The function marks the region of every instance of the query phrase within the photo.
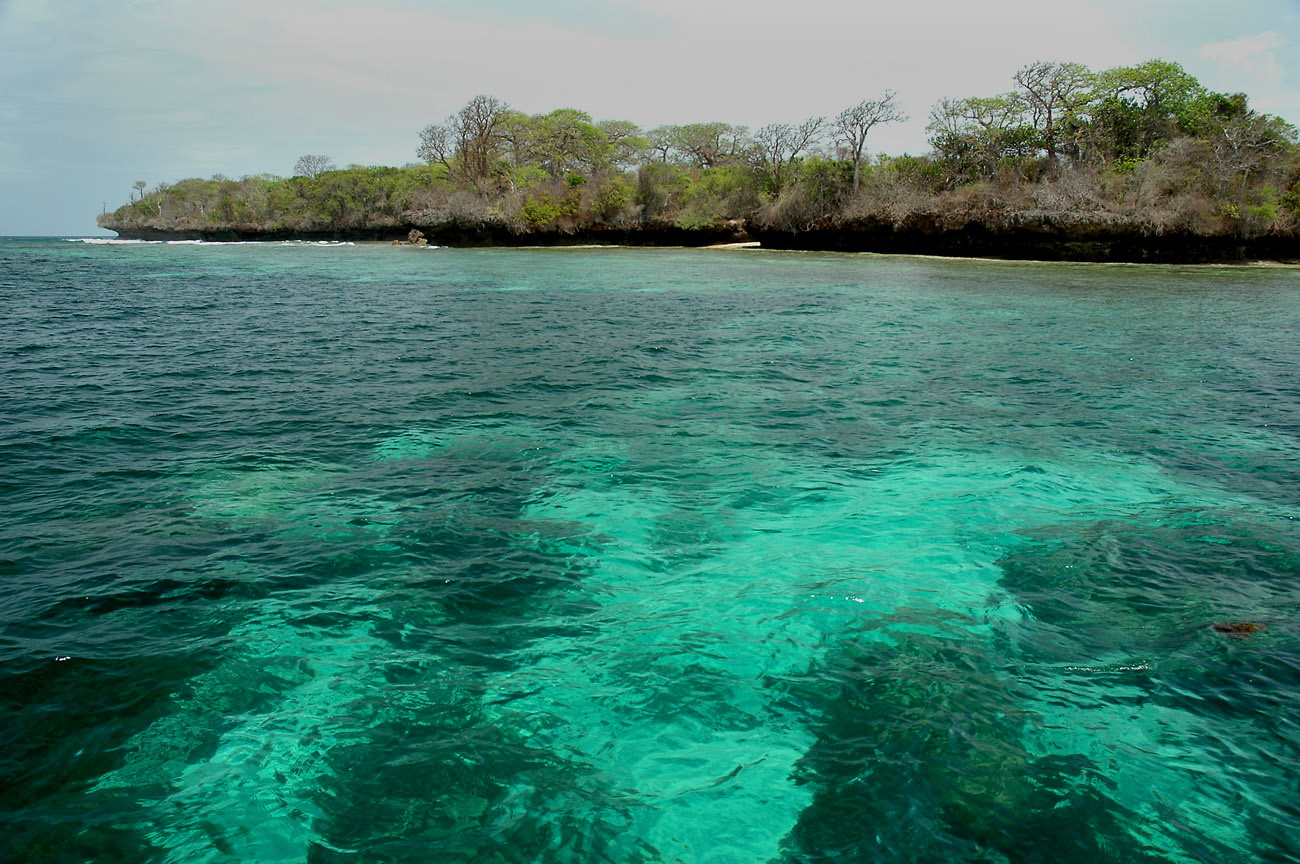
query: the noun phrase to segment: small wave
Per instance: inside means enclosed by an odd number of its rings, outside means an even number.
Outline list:
[[[1065,671],[1072,672],[1098,673],[1103,674],[1117,672],[1133,672],[1152,671],[1154,667],[1150,663],[1140,662],[1121,664],[1109,664],[1100,666],[1068,665],[1064,667]]]
[[[164,241],[151,241],[139,239],[105,238],[66,238],[68,242],[76,242],[97,245],[129,245],[153,243],[160,243]]]
[[[565,244],[553,246],[527,247],[535,251],[574,250],[596,249],[629,248],[624,244],[593,243],[591,244]]]
[[[297,240],[275,241],[228,241],[193,239],[171,240],[155,240],[112,238],[88,238],[63,238],[68,242],[84,243],[94,245],[133,245],[148,244],[217,246],[222,245],[274,245],[331,247],[346,246],[356,246],[353,241],[315,241]],[[433,245],[426,248],[438,248]]]

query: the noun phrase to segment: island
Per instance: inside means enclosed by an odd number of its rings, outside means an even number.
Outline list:
[[[420,130],[415,162],[399,167],[350,165],[339,170],[326,155],[304,155],[289,178],[266,175],[136,185],[128,203],[99,217],[98,225],[132,239],[401,241],[416,232],[434,246],[599,244],[701,246],[750,241],[771,248],[1060,260],[1184,263],[1300,260],[1300,150],[1294,125],[1252,108],[1246,95],[1210,92],[1176,62],[1153,60],[1097,72],[1075,63],[1034,62],[1019,69],[1005,94],[942,100],[931,108],[927,130],[932,151],[922,156],[871,154],[866,145],[873,128],[908,119],[892,90],[828,116],[750,129],[719,121],[643,128],[628,120],[599,121],[573,107],[530,116],[491,96],[476,96],[458,112]]]

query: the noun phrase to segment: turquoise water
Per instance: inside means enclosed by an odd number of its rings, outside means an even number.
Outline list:
[[[0,677],[0,858],[16,861],[228,862],[1158,862],[1300,859],[1300,269],[1027,264],[717,250],[461,250],[313,244],[185,245],[3,240],[0,244]]]

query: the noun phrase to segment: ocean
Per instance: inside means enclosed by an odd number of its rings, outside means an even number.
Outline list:
[[[0,239],[0,858],[5,861],[184,862],[1147,862],[1300,861],[1300,268],[1055,264],[707,249],[447,249],[358,244],[178,244]]]

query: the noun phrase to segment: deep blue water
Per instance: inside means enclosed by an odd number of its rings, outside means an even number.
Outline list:
[[[380,246],[115,244],[0,239],[0,858],[6,861],[187,862],[1300,862],[1300,268],[1056,265],[717,250],[451,250]]]

